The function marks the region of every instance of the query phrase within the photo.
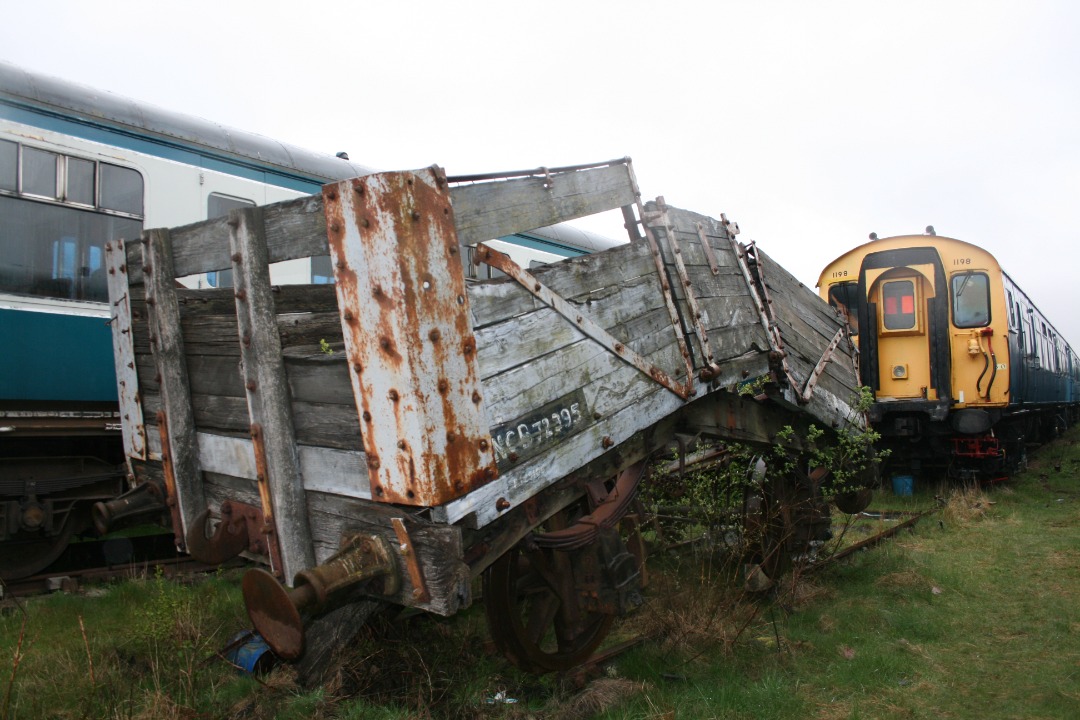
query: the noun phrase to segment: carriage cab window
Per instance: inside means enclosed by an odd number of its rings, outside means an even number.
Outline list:
[[[848,325],[853,336],[858,334],[858,317],[859,307],[858,284],[854,282],[846,282],[830,285],[828,296],[830,305],[842,313]]]
[[[909,330],[916,327],[916,317],[915,288],[913,280],[899,280],[884,283],[882,288],[883,322],[885,330]]]
[[[971,272],[953,276],[951,280],[953,323],[957,328],[968,328],[985,327],[990,323],[990,303],[989,280],[987,274]]]

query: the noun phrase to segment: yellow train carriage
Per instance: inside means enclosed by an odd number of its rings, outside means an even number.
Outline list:
[[[997,479],[1024,466],[1026,444],[1051,438],[1080,416],[1080,364],[1075,353],[988,251],[961,240],[937,236],[928,227],[927,234],[877,238],[842,255],[825,268],[818,281],[820,296],[846,315],[859,350],[860,380],[875,392],[868,418],[882,437],[882,445],[892,451],[892,465],[917,472],[927,466],[945,466],[951,475],[968,479]]]
[[[862,381],[874,390],[877,403],[899,403],[896,409],[917,407],[940,420],[952,409],[1005,407],[1009,401],[1008,316],[1000,266],[990,252],[958,239],[927,235],[908,235],[873,240],[846,253],[825,267],[817,283],[822,297],[847,314],[854,330],[862,333]],[[871,339],[864,335],[872,327]]]

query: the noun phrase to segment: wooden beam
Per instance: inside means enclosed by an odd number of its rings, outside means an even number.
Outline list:
[[[177,511],[183,528],[175,528],[179,537],[186,537],[188,527],[205,507],[205,499],[200,468],[189,382],[184,354],[184,343],[176,292],[169,230],[158,229],[144,232],[143,267],[146,290],[146,308],[151,350],[160,380],[161,407],[167,421],[169,447],[162,450],[168,455],[175,479]]]
[[[462,185],[452,188],[451,192],[459,241],[465,246],[519,232],[567,221],[635,203],[636,198],[628,164],[621,163],[605,167],[502,181]]]
[[[460,244],[468,245],[636,203],[636,195],[628,164],[621,163],[609,166],[540,176],[456,186],[449,190]],[[310,196],[265,206],[264,213],[268,259],[271,263],[329,253],[322,196]],[[220,218],[174,229],[177,277],[230,268],[227,220]]]
[[[235,295],[241,355],[256,464],[260,471],[257,478],[267,523],[275,529],[283,567],[272,569],[281,572],[287,582],[315,564],[307,506],[301,473],[289,393],[270,282],[267,249],[262,220],[262,211],[258,208],[244,208],[230,213],[230,246],[236,289]]]

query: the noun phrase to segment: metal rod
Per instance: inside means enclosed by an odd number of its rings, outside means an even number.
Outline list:
[[[625,157],[606,161],[577,165],[549,168],[542,167],[526,170],[468,175],[448,176],[446,181],[451,184],[537,176],[547,176],[553,173],[559,173],[577,171],[619,165],[627,165],[631,162],[629,157]]]

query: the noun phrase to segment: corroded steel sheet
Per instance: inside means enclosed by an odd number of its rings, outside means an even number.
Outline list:
[[[465,284],[449,191],[441,170],[434,168],[415,172],[386,173],[327,185],[323,191],[330,249],[353,390],[359,412],[373,499],[422,506],[438,505],[470,492],[498,476],[484,406]]]
[[[122,430],[126,456],[145,460],[147,456],[147,441],[135,363],[135,345],[132,333],[132,316],[128,292],[125,241],[119,240],[105,244],[105,256],[110,303],[113,346],[118,388],[118,396],[122,420]]]

